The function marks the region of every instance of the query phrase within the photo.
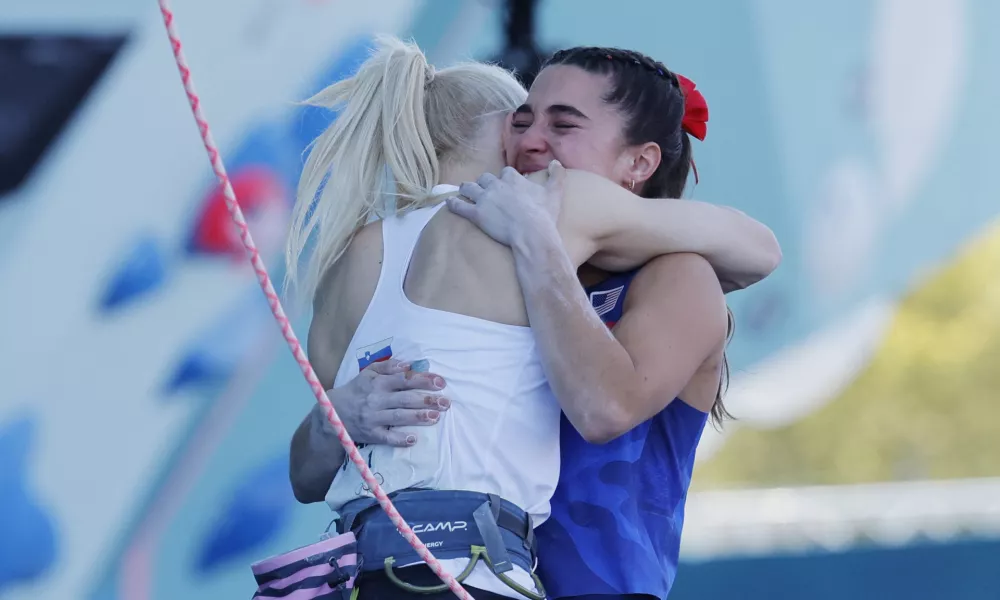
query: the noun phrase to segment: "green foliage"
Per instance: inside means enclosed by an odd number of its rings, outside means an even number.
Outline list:
[[[771,431],[739,426],[716,456],[697,467],[693,482],[697,488],[840,484],[901,480],[1000,476],[1000,229],[974,243],[958,258],[903,301],[888,334],[870,365],[842,394],[814,413],[793,424]]]

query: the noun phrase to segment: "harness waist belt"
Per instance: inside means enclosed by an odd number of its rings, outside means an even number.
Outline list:
[[[495,495],[469,491],[455,491],[420,489],[406,489],[389,494],[395,507],[432,553],[439,559],[470,558],[470,550],[477,547],[485,549],[494,573],[499,574],[511,570],[515,565],[532,572],[536,555],[535,539],[530,515],[512,503]],[[382,570],[387,562],[402,566],[423,561],[399,533],[374,498],[365,498],[351,501],[338,511],[337,528],[340,533],[354,532],[358,540],[358,549],[363,561],[362,572]]]

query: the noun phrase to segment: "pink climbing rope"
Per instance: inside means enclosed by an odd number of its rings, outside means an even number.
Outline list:
[[[375,478],[343,425],[310,364],[292,328],[249,231],[248,225],[240,208],[228,176],[201,109],[199,96],[195,92],[190,71],[182,51],[182,45],[174,24],[174,16],[168,0],[158,0],[163,19],[183,85],[197,125],[214,171],[223,188],[226,205],[237,228],[258,280],[280,329],[300,368],[350,459],[358,468],[364,481],[373,492],[377,500],[401,534],[439,578],[462,600],[475,600],[440,564],[400,515]]]

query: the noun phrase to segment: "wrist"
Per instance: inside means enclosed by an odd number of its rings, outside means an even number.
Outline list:
[[[550,255],[554,251],[562,251],[561,239],[555,223],[545,217],[535,220],[531,220],[529,225],[518,228],[512,240],[511,248],[516,260],[533,259]]]
[[[335,440],[339,443],[339,440],[333,427],[330,423],[322,406],[316,403],[312,410],[313,429],[324,441]],[[332,390],[327,393],[329,398],[333,402],[333,396],[335,392]]]

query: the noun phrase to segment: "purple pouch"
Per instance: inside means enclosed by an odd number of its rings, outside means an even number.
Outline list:
[[[281,598],[285,600],[301,600],[349,598],[360,566],[355,535],[349,532],[331,538],[256,562],[251,566],[258,588],[252,599]]]

